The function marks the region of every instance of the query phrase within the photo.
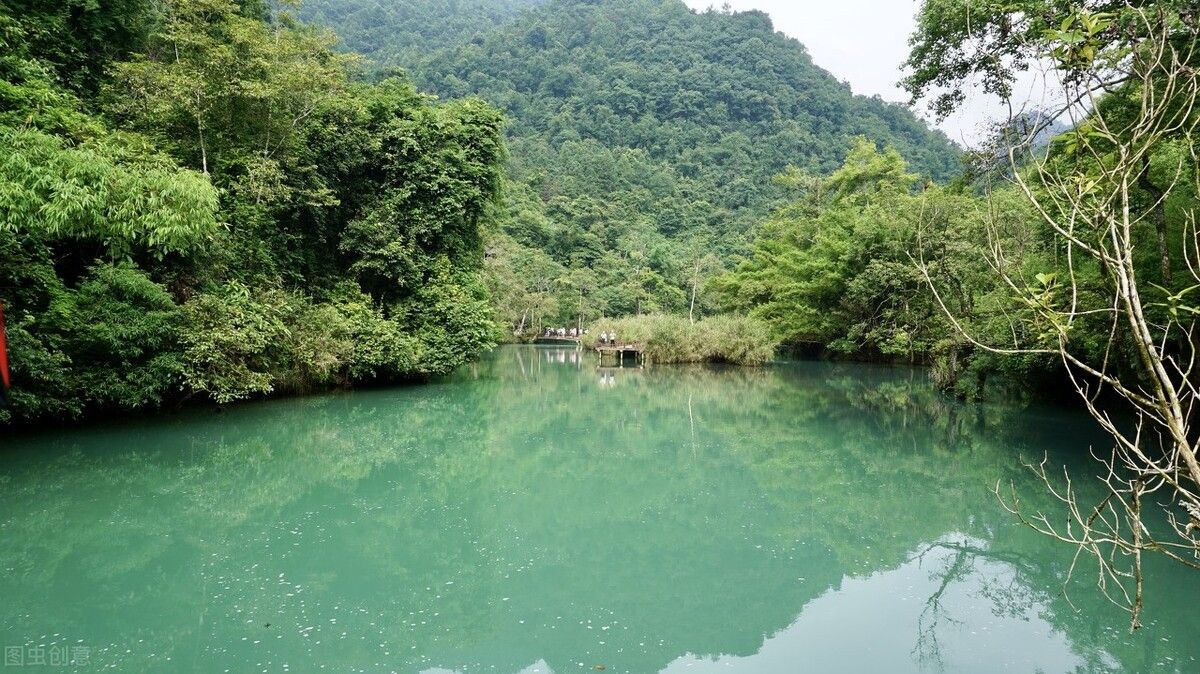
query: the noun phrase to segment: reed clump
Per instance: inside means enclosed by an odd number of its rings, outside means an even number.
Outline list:
[[[727,363],[741,365],[761,365],[771,359],[779,342],[773,337],[767,324],[757,319],[742,316],[726,315],[708,317],[692,322],[685,317],[661,314],[650,314],[641,316],[598,320],[583,338],[584,345],[590,348],[597,346],[603,333],[616,334],[620,344],[642,344],[646,358],[655,363]]]

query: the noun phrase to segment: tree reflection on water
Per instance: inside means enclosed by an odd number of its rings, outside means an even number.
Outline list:
[[[92,645],[94,663],[129,670],[268,667],[477,671],[577,671],[602,663],[608,672],[701,671],[795,671],[798,657],[815,669],[911,671],[1188,671],[1200,647],[1182,635],[1197,628],[1195,585],[1166,567],[1147,606],[1158,622],[1137,635],[1086,583],[1061,593],[1071,553],[1018,526],[999,508],[989,489],[998,479],[1029,483],[1020,459],[1047,451],[1060,462],[1082,461],[1092,429],[1083,417],[1030,406],[964,404],[936,395],[918,370],[813,363],[782,364],[763,368],[671,367],[601,371],[587,352],[509,347],[443,381],[421,386],[245,405],[217,414],[197,411],[160,419],[18,438],[8,445],[3,469],[0,625],[11,644],[47,636]]]

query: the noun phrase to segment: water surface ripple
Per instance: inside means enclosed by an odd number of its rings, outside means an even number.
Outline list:
[[[507,346],[447,380],[427,385],[267,402],[10,437],[0,440],[0,631],[8,658],[70,653],[77,659],[59,671],[359,672],[983,672],[1200,671],[1200,588],[1195,575],[1158,563],[1151,570],[1145,630],[1130,636],[1126,617],[1083,580],[1062,591],[1072,552],[1021,527],[998,507],[990,487],[1013,480],[1030,505],[1049,505],[1020,462],[1047,453],[1087,475],[1086,448],[1105,441],[1080,414],[1037,406],[963,404],[937,396],[919,370],[798,362],[757,369],[681,367],[599,371],[591,358],[573,351]]]

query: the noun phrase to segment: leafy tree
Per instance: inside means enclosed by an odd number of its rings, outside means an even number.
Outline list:
[[[381,172],[382,190],[347,227],[341,243],[342,251],[352,257],[351,269],[365,286],[382,300],[394,291],[410,293],[419,288],[431,272],[431,264],[443,254],[463,265],[477,267],[482,244],[479,224],[486,215],[499,187],[498,159],[502,153],[499,135],[501,118],[495,111],[478,101],[468,101],[443,107],[421,106],[394,110],[379,133],[380,146],[376,151]],[[395,80],[378,85],[385,90],[391,89],[400,101],[413,95],[411,88]]]
[[[1128,45],[1148,40],[1157,29],[1141,17],[1142,9],[1177,18],[1170,28],[1171,38],[1186,44],[1198,15],[1194,3],[1187,0],[1012,0],[979,3],[968,0],[925,0],[918,15],[917,29],[910,39],[912,50],[905,64],[912,73],[901,83],[911,94],[913,104],[927,97],[934,112],[943,118],[963,103],[973,85],[1008,101],[1016,78],[1046,58],[1053,58],[1066,84],[1118,84],[1129,79],[1120,73],[1120,63],[1128,54]],[[1052,113],[1046,123],[1059,116]]]
[[[1194,266],[1188,265],[1186,281],[1174,274],[1174,250],[1196,250],[1197,163],[1194,148],[1200,120],[1195,107],[1200,95],[1196,47],[1200,22],[1193,2],[1028,2],[988,7],[980,37],[956,27],[972,18],[961,4],[929,1],[924,5],[912,62],[955,64],[944,76],[952,86],[949,98],[935,98],[935,107],[952,108],[969,75],[982,68],[988,75],[985,84],[1002,96],[1011,77],[1034,57],[1050,60],[1061,74],[1068,113],[1082,102],[1087,113],[1042,154],[1030,154],[1025,146],[1012,147],[1011,176],[1038,217],[1025,224],[1025,232],[1053,255],[1026,254],[1023,239],[1011,240],[1004,222],[986,219],[986,255],[1002,298],[1014,309],[1004,319],[1008,331],[982,335],[955,320],[956,332],[980,350],[995,354],[1058,359],[1069,386],[1115,442],[1111,453],[1098,454],[1105,496],[1090,504],[1048,471],[1046,462],[1030,468],[1067,512],[1065,516],[1022,506],[1015,491],[1003,504],[1026,524],[1096,559],[1100,590],[1130,612],[1132,629],[1140,627],[1144,602],[1143,555],[1155,552],[1195,570],[1199,547],[1193,531],[1200,525],[1200,477],[1195,424],[1195,319],[1198,312],[1190,295],[1200,282]],[[915,96],[923,96],[938,79],[919,72],[910,85]],[[946,10],[959,13],[955,23],[936,25],[937,14]],[[1134,422],[1114,421],[1120,413],[1131,413]]]
[[[284,302],[280,294],[255,292],[240,283],[231,282],[215,291],[199,295],[184,306],[187,325],[183,338],[184,380],[189,390],[210,397],[218,403],[225,403],[257,394],[265,394],[274,391],[273,372],[284,367],[285,352],[282,347],[288,332]]]
[[[483,233],[496,215],[502,153],[499,112],[477,100],[438,104],[398,77],[372,85],[358,79],[354,57],[332,51],[333,37],[263,3],[226,0],[174,0],[145,5],[132,1],[18,13],[0,4],[0,76],[0,251],[6,261],[0,281],[9,327],[15,385],[4,420],[72,419],[95,413],[155,408],[198,397],[222,403],[257,395],[442,375],[489,346],[494,333],[480,281]],[[94,54],[99,68],[72,80],[64,75],[79,45],[118,39]],[[48,26],[67,31],[58,47],[43,39]]]
[[[216,232],[217,193],[205,177],[179,167],[137,137],[111,133],[94,141],[74,144],[58,136],[31,129],[0,129],[0,229],[14,236],[43,236],[59,239],[73,239],[105,244],[113,255],[127,255],[137,248],[160,255],[192,249]]]
[[[910,256],[918,237],[918,216],[930,201],[956,204],[958,217],[970,214],[971,200],[936,188],[915,195],[911,190],[917,176],[909,174],[902,158],[891,148],[879,151],[871,140],[857,138],[843,166],[826,179],[814,179],[793,168],[779,180],[799,191],[796,200],[780,209],[765,225],[749,256],[728,274],[712,281],[725,306],[768,321],[779,340],[851,356],[899,358],[924,362],[933,358],[934,342],[945,332]]]

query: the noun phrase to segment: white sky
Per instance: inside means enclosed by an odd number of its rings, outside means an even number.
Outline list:
[[[908,56],[907,40],[914,27],[920,0],[728,0],[734,11],[757,9],[770,14],[776,30],[797,39],[806,46],[815,63],[849,84],[856,94],[881,96],[884,100],[907,102],[908,96],[895,85],[902,78],[901,65]],[[969,99],[963,110],[938,126],[959,144],[969,144],[978,137],[981,124],[989,119],[1004,119],[1008,112],[997,99],[977,94]],[[685,0],[687,5],[698,10],[722,6],[725,0]],[[916,112],[928,119],[924,105],[920,104]]]

